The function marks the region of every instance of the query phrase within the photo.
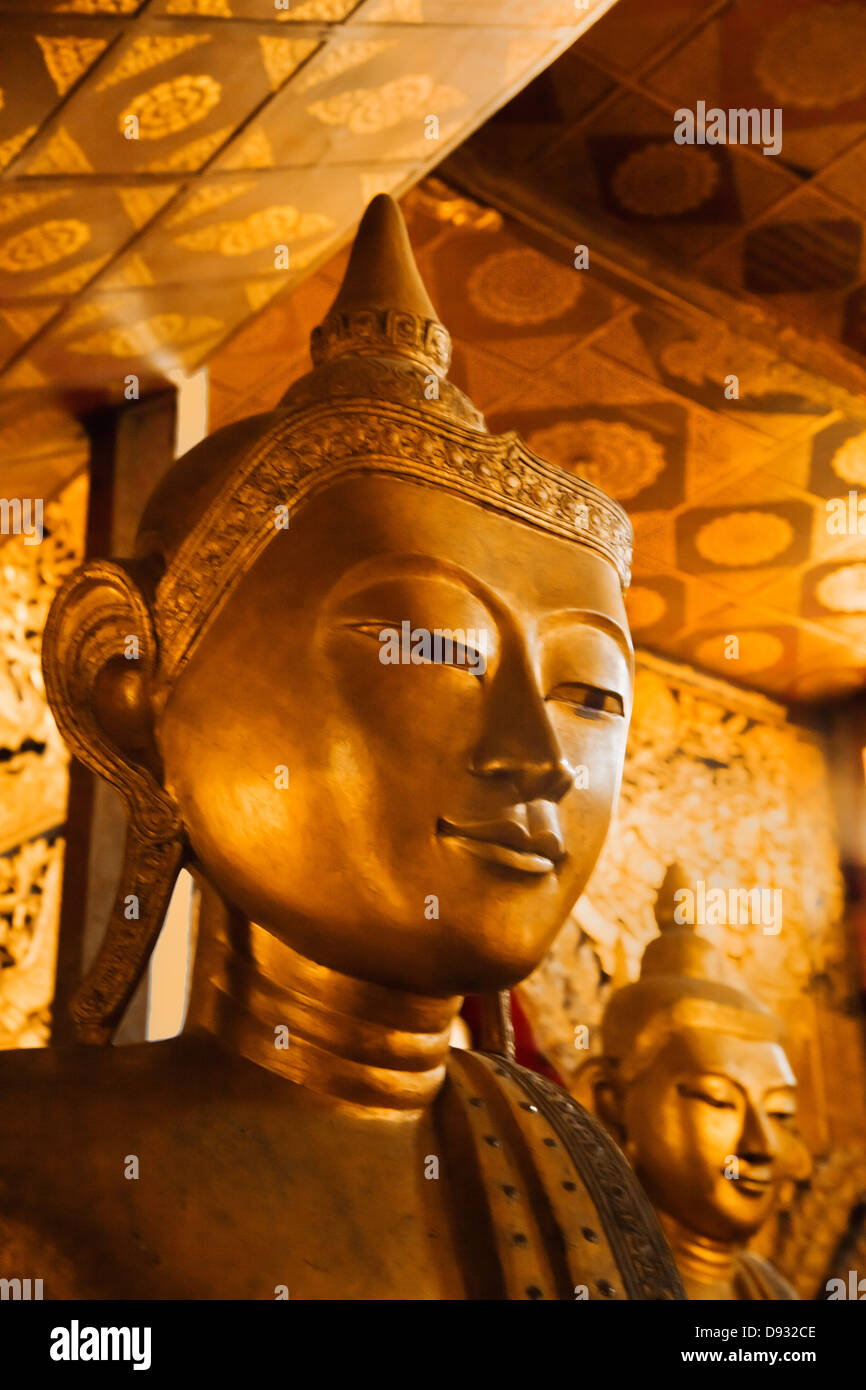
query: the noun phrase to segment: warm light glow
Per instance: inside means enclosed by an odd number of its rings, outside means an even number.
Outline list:
[[[182,1028],[186,1012],[192,955],[191,923],[194,888],[190,875],[183,870],[178,879],[160,936],[150,961],[147,1018],[147,1039],[157,1040],[176,1036]],[[189,377],[179,370],[169,374],[177,387],[175,458],[180,457],[206,437],[208,431],[209,375],[207,368],[203,368]]]
[[[194,885],[191,875],[184,869],[178,877],[163,927],[151,958],[150,965],[146,1037],[153,1041],[174,1037],[181,1031],[185,1017],[192,960],[191,931]]]
[[[177,387],[177,401],[174,457],[179,458],[207,436],[208,428],[209,392],[209,371],[204,367],[188,377],[179,369],[168,374]]]

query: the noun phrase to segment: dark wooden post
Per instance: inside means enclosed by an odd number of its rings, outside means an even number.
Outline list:
[[[74,1039],[68,1010],[71,996],[98,947],[109,914],[121,869],[125,830],[125,809],[116,792],[73,759],[70,765],[64,864],[51,1037],[55,1044]],[[136,528],[147,498],[173,461],[176,421],[176,392],[172,389],[141,399],[101,410],[82,420],[90,441],[90,483],[85,556],[129,557],[132,553]],[[146,1027],[147,983],[145,978],[134,997],[115,1040],[119,1042],[143,1041]]]

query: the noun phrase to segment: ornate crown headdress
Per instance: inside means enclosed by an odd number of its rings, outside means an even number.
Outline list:
[[[416,267],[400,210],[392,198],[383,194],[373,200],[362,218],[341,289],[325,320],[312,332],[313,371],[290,388],[252,448],[245,451],[204,513],[172,554],[155,598],[161,675],[171,682],[239,577],[274,536],[277,508],[293,508],[337,479],[355,473],[379,473],[450,491],[556,535],[595,549],[615,565],[624,589],[630,578],[631,526],[623,509],[592,484],[535,456],[515,433],[490,436],[477,409],[445,378],[452,354],[449,333],[438,320]],[[147,545],[155,514],[162,514],[163,489],[145,516],[138,546]]]
[[[185,846],[178,811],[148,766],[120,757],[95,714],[111,660],[121,667],[129,634],[138,637],[138,671],[157,689],[168,690],[235,586],[277,533],[276,517],[346,476],[378,474],[448,491],[556,536],[593,549],[614,566],[624,589],[629,583],[632,535],[626,512],[596,486],[540,459],[513,433],[490,435],[481,414],[446,377],[451,355],[450,336],[438,320],[416,267],[401,212],[390,196],[374,198],[360,224],[342,285],[327,317],[312,335],[313,370],[289,388],[276,410],[215,432],[177,463],[159,485],[142,516],[134,561],[89,560],[62,587],[50,612],[43,639],[43,665],[49,701],[63,735],[80,760],[118,787],[130,811],[122,882],[103,945],[71,1008],[81,1038],[106,1043],[119,1022],[158,936]],[[127,920],[124,903],[133,891],[140,902],[140,918]]]

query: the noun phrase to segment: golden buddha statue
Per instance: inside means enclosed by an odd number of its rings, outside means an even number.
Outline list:
[[[660,1216],[690,1299],[797,1299],[795,1290],[767,1260],[745,1247],[770,1215],[784,1182],[805,1175],[809,1157],[795,1130],[796,1081],[783,1046],[783,1029],[774,1015],[746,989],[722,954],[683,920],[687,900],[677,895],[687,884],[677,865],[667,871],[655,910],[661,934],[646,947],[639,980],[612,992],[602,1018],[602,1057],[591,1064],[596,1110],[623,1148]]]
[[[446,378],[451,346],[422,285],[396,203],[380,196],[367,208],[336,303],[312,339],[314,366],[273,411],[218,431],[177,463],[145,508],[133,561],[87,561],[58,594],[44,634],[44,666],[51,707],[72,750],[122,792],[130,811],[125,864],[106,938],[73,1003],[80,1046],[4,1054],[0,1173],[16,1204],[0,1206],[17,1263],[37,1251],[46,1297],[246,1299],[683,1298],[675,1266],[649,1202],[602,1126],[555,1085],[514,1064],[500,994],[536,967],[584,886],[605,836],[621,773],[632,686],[632,655],[621,593],[628,580],[630,529],[623,511],[595,487],[533,456],[515,434],[491,437],[475,407]],[[146,965],[181,865],[196,874],[204,893],[187,1021],[180,1037],[157,1043],[107,1047]],[[466,992],[485,996],[489,1051],[448,1050],[452,1024]]]

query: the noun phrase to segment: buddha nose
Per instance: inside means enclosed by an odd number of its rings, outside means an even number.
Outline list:
[[[500,779],[512,788],[514,798],[521,803],[541,799],[557,802],[562,799],[573,784],[575,772],[568,763],[548,714],[548,710],[525,653],[515,653],[509,662],[502,661],[487,691],[484,729],[471,754],[470,769],[477,776]]]
[[[777,1147],[771,1124],[759,1106],[752,1102],[747,1101],[743,1122],[743,1126],[739,1148],[740,1156],[754,1164],[770,1162],[776,1155]]]

